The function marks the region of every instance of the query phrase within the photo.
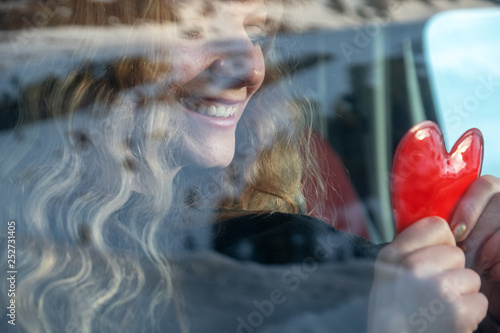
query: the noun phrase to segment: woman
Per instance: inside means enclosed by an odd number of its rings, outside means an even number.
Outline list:
[[[4,209],[2,219],[18,220],[18,271],[17,313],[22,330],[37,332],[150,331],[200,330],[217,331],[209,327],[197,328],[183,301],[190,300],[189,288],[183,287],[183,254],[192,249],[205,250],[213,242],[220,253],[271,263],[300,262],[308,258],[345,263],[350,257],[375,258],[378,248],[360,239],[338,233],[319,221],[295,214],[304,211],[301,183],[307,178],[320,178],[308,145],[311,133],[307,112],[290,102],[288,87],[276,86],[264,92],[259,90],[265,80],[265,62],[272,60],[272,41],[263,38],[278,31],[279,3],[257,0],[243,1],[139,2],[131,1],[107,2],[64,1],[68,15],[53,16],[46,25],[80,24],[97,37],[90,41],[99,52],[82,55],[82,45],[76,46],[76,54],[65,61],[71,65],[38,82],[24,83],[18,130],[9,140],[12,146],[2,148],[9,156],[1,168]],[[465,268],[464,257],[446,223],[430,218],[415,224],[383,249],[377,261],[371,297],[370,330],[378,332],[425,329],[470,332],[484,319],[487,303],[480,291],[479,275]],[[456,219],[467,224],[466,231],[457,235],[461,241],[479,221],[481,239],[492,234],[489,221],[478,220],[490,198],[499,191],[497,178],[481,178],[458,208]],[[449,283],[456,297],[434,318],[413,312],[430,299],[444,295],[443,282]],[[352,250],[345,256],[318,251],[316,235],[334,236],[331,247]],[[243,332],[258,329],[247,317],[238,316],[233,329]],[[298,235],[305,246],[299,250],[286,251],[292,238]],[[310,279],[304,274],[288,275],[286,270],[281,276],[292,283]],[[40,30],[41,38],[58,38],[60,30]],[[277,305],[283,298],[274,293],[271,297]],[[491,284],[490,300],[499,294]],[[494,306],[490,312],[498,319],[500,312]],[[263,316],[270,310],[258,302]],[[112,25],[111,30],[100,31],[99,27]],[[209,232],[215,221],[216,235]],[[40,127],[31,125],[45,119]],[[139,47],[130,46],[132,38]],[[66,37],[71,25],[62,32]]]

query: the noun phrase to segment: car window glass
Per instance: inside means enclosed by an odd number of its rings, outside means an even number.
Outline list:
[[[500,137],[498,129],[500,128],[500,115],[499,111],[500,101],[500,36],[498,32],[500,28],[500,12],[499,8],[449,12],[438,15],[428,23],[424,36],[425,54],[429,68],[433,96],[435,100],[437,114],[449,151],[455,142],[466,130],[475,127],[481,130],[484,136],[485,144],[485,152],[483,170],[483,174],[499,175],[500,165]]]

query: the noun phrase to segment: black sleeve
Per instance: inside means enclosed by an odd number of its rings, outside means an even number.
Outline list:
[[[299,262],[307,258],[313,258],[317,261],[342,261],[360,258],[375,259],[382,245],[376,245],[361,237],[339,231],[322,221],[308,216],[282,213],[273,213],[271,214],[253,214],[240,217],[223,222],[215,226],[213,245],[216,251],[239,260],[250,261],[266,264],[281,264]]]
[[[474,332],[478,333],[500,333],[500,322],[498,321],[489,314],[488,314],[486,318],[483,320],[479,326],[477,331]]]
[[[385,244],[376,245],[361,237],[351,234],[339,231],[322,221],[308,216],[279,213],[271,214],[255,214],[247,215],[226,221],[215,226],[213,244],[215,251],[241,261],[251,261],[266,264],[283,264],[300,262],[311,257],[317,261],[334,261],[341,262],[358,258],[363,259],[375,260],[379,251]],[[500,333],[500,323],[488,315],[479,326],[476,333]]]

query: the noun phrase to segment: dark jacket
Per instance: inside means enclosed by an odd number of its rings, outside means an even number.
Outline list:
[[[336,230],[322,221],[308,216],[278,213],[271,214],[252,214],[233,219],[219,224],[215,227],[213,243],[215,250],[238,261],[259,263],[269,265],[280,265],[301,264],[305,271],[308,266],[315,273],[313,268],[321,265],[336,264],[339,269],[340,276],[344,273],[361,274],[365,277],[364,284],[357,292],[353,292],[352,284],[348,282],[345,288],[346,294],[336,296],[344,302],[351,297],[355,298],[362,295],[364,302],[368,299],[365,293],[369,293],[370,284],[365,282],[373,277],[373,263],[379,251],[385,244],[376,245],[361,237]],[[480,326],[477,332],[500,332],[500,327],[491,317],[487,317]],[[288,276],[288,281],[292,287],[300,285],[300,279],[305,277],[305,272],[302,277],[298,274]],[[334,308],[342,303],[332,297],[330,307]],[[366,313],[366,309],[360,306],[353,308],[362,314]],[[345,270],[346,267],[356,266],[355,262],[361,265],[356,269]],[[246,325],[247,331],[254,328],[249,324]],[[363,316],[358,316],[359,321],[364,322]],[[337,276],[340,282],[349,277],[341,278]],[[356,276],[352,275],[350,279],[356,280]],[[338,290],[331,291],[334,295]],[[315,332],[311,326],[310,332]],[[353,331],[347,327],[347,332]],[[361,325],[356,328],[365,327]]]

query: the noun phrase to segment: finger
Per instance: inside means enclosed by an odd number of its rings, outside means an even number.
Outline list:
[[[473,228],[484,210],[492,198],[496,193],[500,193],[500,179],[493,176],[482,176],[475,181],[468,189],[463,197],[458,204],[450,225],[457,241],[461,241],[465,239]]]
[[[500,225],[500,221],[497,216],[500,216],[500,192],[494,195],[481,215],[474,228],[464,241],[460,243],[460,247],[464,249],[467,258],[466,262],[468,267],[474,267],[479,270],[484,268],[484,263],[486,259],[483,255],[482,250],[483,246],[488,242],[489,238],[499,231]],[[489,251],[490,255],[495,252]]]
[[[475,293],[463,295],[456,305],[456,318],[457,332],[471,332],[476,330],[480,322],[486,317],[487,313],[488,305],[488,301],[485,295],[481,293]]]
[[[461,295],[477,293],[479,292],[481,285],[481,278],[475,271],[468,269],[454,269],[445,272],[438,277],[440,281],[438,284],[440,294],[447,303],[450,303],[458,299]]]
[[[430,246],[415,251],[407,255],[402,261],[403,268],[412,272],[416,276],[422,278],[442,273],[444,271],[455,269],[463,269],[465,266],[465,256],[462,250],[455,246],[447,245],[440,245],[436,246]]]
[[[484,243],[481,248],[479,253],[478,258],[477,270],[482,271],[491,269],[496,264],[500,263],[500,230],[489,237]]]
[[[483,272],[483,277],[489,282],[500,282],[500,263],[497,263],[491,268]]]
[[[395,238],[393,242],[382,249],[378,257],[379,261],[395,264],[400,264],[405,257],[416,250],[435,245],[456,245],[455,240],[446,221],[444,219],[437,217],[427,217],[411,225]]]

